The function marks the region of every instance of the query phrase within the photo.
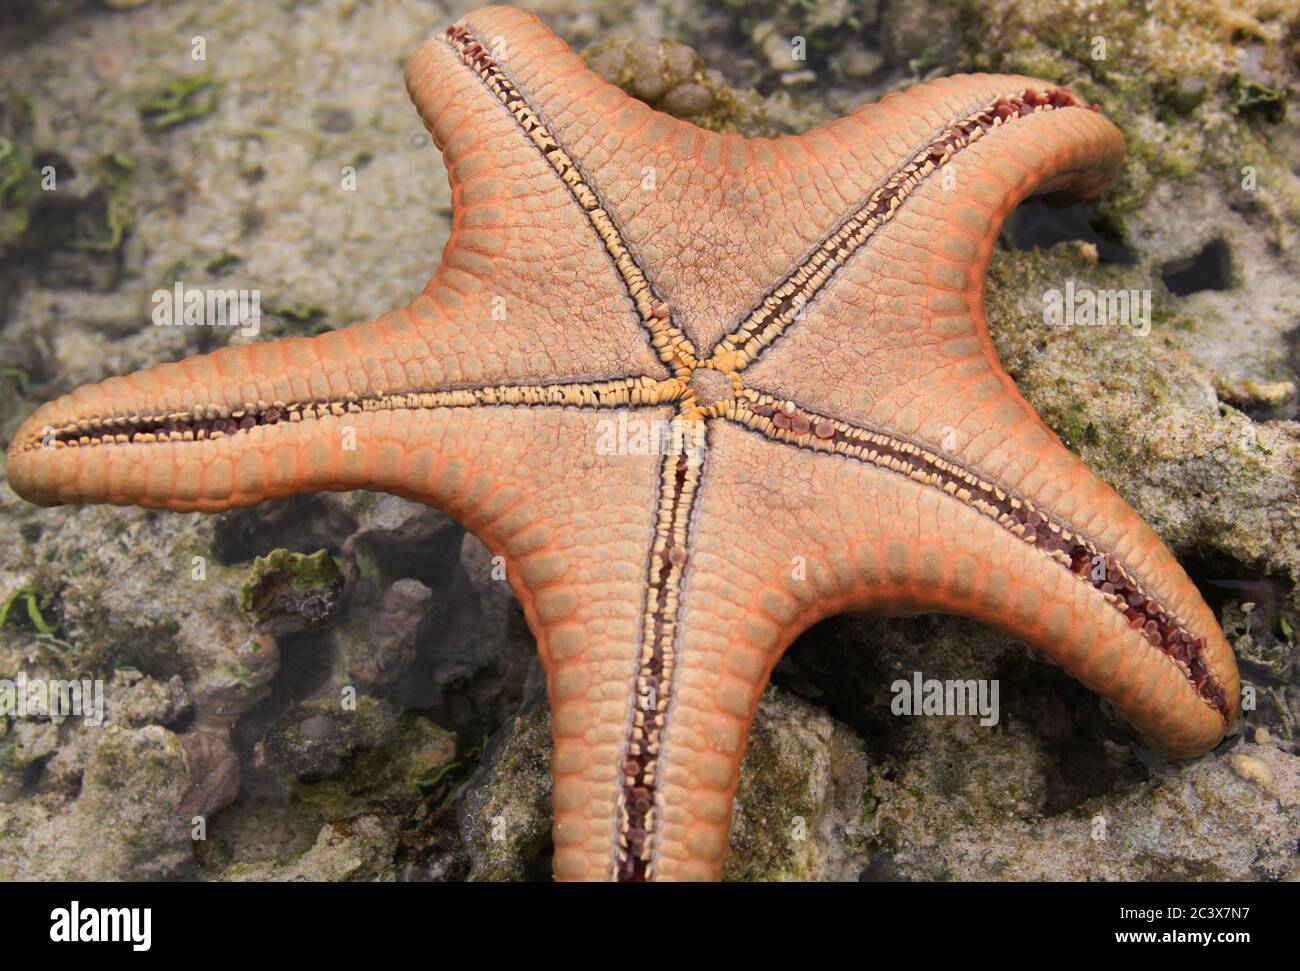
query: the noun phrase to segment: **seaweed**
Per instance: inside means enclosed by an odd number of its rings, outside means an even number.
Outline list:
[[[217,99],[214,79],[206,74],[174,80],[165,85],[160,92],[140,106],[140,112],[147,126],[154,131],[161,132],[210,114],[216,109]],[[200,97],[206,91],[206,97]]]

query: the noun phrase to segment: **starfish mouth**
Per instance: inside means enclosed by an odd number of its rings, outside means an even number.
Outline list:
[[[725,372],[708,362],[693,368],[687,386],[690,401],[702,417],[716,417],[727,402],[732,402],[744,389],[738,374]]]
[[[938,489],[989,517],[1024,542],[1035,547],[1098,592],[1150,646],[1174,661],[1194,691],[1230,725],[1235,714],[1223,687],[1205,662],[1206,638],[1193,633],[1188,624],[1157,598],[1114,556],[1035,503],[977,475],[958,462],[912,442],[805,412],[794,404],[755,394],[754,401],[742,401],[731,416],[747,427],[796,446],[848,455]]]

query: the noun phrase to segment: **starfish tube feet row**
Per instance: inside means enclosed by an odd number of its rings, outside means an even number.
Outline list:
[[[99,503],[214,512],[304,492],[370,488],[423,498],[428,484],[413,456],[427,454],[430,422],[452,421],[455,412],[540,408],[629,409],[674,401],[684,393],[682,383],[647,376],[548,383],[463,384],[446,382],[447,361],[433,358],[419,330],[429,324],[409,308],[317,338],[298,338],[233,347],[84,386],[41,407],[19,427],[10,448],[7,476],[12,489],[37,504]]]

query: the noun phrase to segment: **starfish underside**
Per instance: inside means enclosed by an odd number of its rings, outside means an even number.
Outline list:
[[[11,487],[35,503],[103,502],[211,512],[309,491],[375,488],[445,509],[504,558],[547,672],[554,727],[555,874],[563,879],[711,879],[720,875],[741,755],[758,698],[785,646],[815,621],[840,611],[950,612],[992,624],[1028,642],[1111,702],[1151,746],[1176,759],[1202,755],[1223,737],[1237,715],[1239,682],[1231,651],[1194,586],[1150,528],[1043,425],[999,365],[983,319],[983,275],[1003,218],[1030,193],[1069,199],[1096,195],[1116,173],[1124,148],[1115,126],[1062,89],[1024,76],[959,76],[919,85],[801,136],[772,140],[719,136],[653,111],[597,77],[537,18],[507,6],[480,10],[425,44],[407,65],[407,88],[446,160],[454,201],[453,233],[427,289],[406,307],[334,334],[230,348],[88,386],[41,407],[16,433],[7,465]]]

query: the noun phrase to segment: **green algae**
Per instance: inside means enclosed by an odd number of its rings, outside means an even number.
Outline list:
[[[343,587],[343,576],[336,562],[327,550],[320,550],[310,555],[278,549],[262,557],[257,557],[239,590],[238,603],[241,611],[262,623],[284,616],[302,617],[310,626],[322,626],[332,619]]]
[[[285,322],[287,332],[308,335],[317,335],[334,329],[327,321],[328,312],[325,308],[315,304],[292,305],[286,304],[278,304],[267,308],[267,313]]]
[[[1246,79],[1237,71],[1228,78],[1227,95],[1238,112],[1244,114],[1256,114],[1271,124],[1277,124],[1287,116],[1287,97],[1284,89],[1265,85],[1257,81]]]
[[[210,75],[205,74],[191,77],[180,78],[167,83],[159,92],[140,105],[140,113],[150,129],[160,132],[213,113],[217,106],[217,98],[214,78]]]
[[[223,250],[220,254],[208,260],[204,265],[204,269],[209,273],[215,275],[223,275],[242,262],[242,258],[237,254],[228,250]]]
[[[115,252],[120,248],[134,221],[130,191],[135,166],[132,160],[118,153],[106,153],[95,158],[94,169],[97,177],[96,186],[88,198],[88,204],[75,224],[68,243],[75,248],[103,252]]]
[[[41,608],[42,599],[36,590],[30,587],[20,587],[9,594],[0,605],[0,628],[4,627],[13,613],[14,608],[20,601],[23,606],[26,619],[35,632],[33,638],[37,644],[59,651],[75,651],[75,646],[59,636],[59,629],[45,618]]]
[[[39,195],[40,177],[34,162],[35,150],[30,142],[35,116],[32,103],[6,84],[0,86],[0,253],[25,234],[30,227],[32,202]]]

